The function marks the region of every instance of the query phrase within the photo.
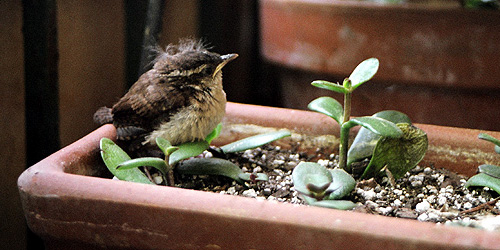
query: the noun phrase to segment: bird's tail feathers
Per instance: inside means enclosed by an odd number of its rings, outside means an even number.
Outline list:
[[[100,125],[104,124],[111,123],[113,122],[113,118],[112,109],[107,107],[100,107],[95,113],[93,117],[94,121]]]

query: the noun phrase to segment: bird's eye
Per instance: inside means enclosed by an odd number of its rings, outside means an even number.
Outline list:
[[[200,72],[204,75],[208,75],[212,74],[213,70],[213,68],[211,67],[206,67]]]

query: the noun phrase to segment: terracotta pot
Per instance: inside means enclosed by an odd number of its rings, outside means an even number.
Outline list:
[[[462,9],[456,1],[445,1],[440,4],[417,4],[385,5],[361,1],[317,0],[262,0],[260,6],[261,40],[261,53],[265,59],[287,70],[280,70],[279,82],[284,107],[305,109],[309,101],[316,97],[325,95],[325,91],[309,86],[312,80],[322,79],[342,82],[362,60],[376,56],[380,61],[380,70],[371,82],[357,89],[353,96],[353,115],[370,115],[380,110],[396,109],[406,113],[416,121],[421,123],[484,129],[499,131],[500,127],[498,112],[500,105],[500,66],[500,29],[496,28],[500,20],[500,12]]]
[[[316,207],[303,206],[176,188],[132,183],[97,177],[106,169],[100,160],[98,142],[102,137],[115,138],[115,128],[111,125],[105,125],[76,142],[64,148],[29,168],[19,177],[18,184],[24,210],[29,227],[44,239],[48,247],[53,249],[118,248],[151,249],[370,249],[424,249],[440,249],[497,248],[500,244],[500,233],[467,228],[451,227],[409,220],[349,212]],[[494,153],[492,145],[477,139],[477,134],[483,131],[425,125],[419,124],[428,134],[430,145],[424,164],[435,163],[469,175],[474,173],[478,165],[487,162],[499,164],[500,157]],[[260,126],[286,128],[309,135],[338,134],[338,127],[330,119],[312,112],[229,103],[224,124],[252,124]],[[218,143],[241,135],[231,131],[223,136]],[[489,132],[492,136],[500,137],[500,132]]]

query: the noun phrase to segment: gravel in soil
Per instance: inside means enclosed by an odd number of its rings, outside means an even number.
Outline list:
[[[488,188],[468,189],[463,187],[467,178],[444,169],[439,169],[432,166],[418,166],[411,170],[402,178],[392,183],[387,177],[360,181],[350,195],[346,198],[358,204],[354,212],[366,213],[417,220],[422,221],[476,227],[491,230],[500,230],[500,205],[499,196]],[[227,178],[218,176],[176,176],[176,186],[180,187],[213,192],[230,195],[237,195],[265,200],[273,200],[298,204],[305,204],[294,189],[291,173],[294,167],[302,161],[314,161],[326,167],[333,168],[337,165],[337,157],[333,155],[323,155],[319,149],[314,156],[282,149],[278,146],[267,145],[262,147],[240,153],[226,155],[227,159],[231,160],[241,167],[245,172],[266,173],[269,177],[269,181],[265,182],[238,184]],[[204,157],[211,157],[210,153],[206,152]]]

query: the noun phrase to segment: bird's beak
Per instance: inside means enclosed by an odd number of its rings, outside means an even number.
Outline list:
[[[218,65],[217,65],[216,69],[213,74],[213,76],[214,78],[216,74],[229,62],[238,57],[238,54],[229,54],[225,55],[222,55],[221,58],[223,61]]]

